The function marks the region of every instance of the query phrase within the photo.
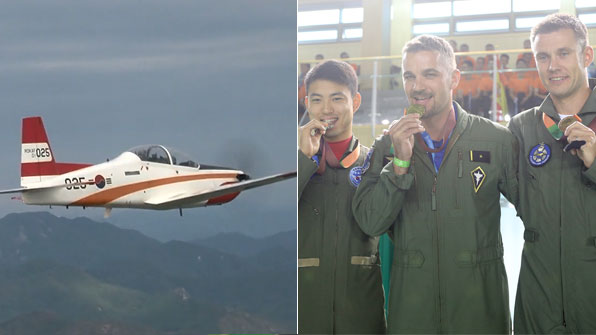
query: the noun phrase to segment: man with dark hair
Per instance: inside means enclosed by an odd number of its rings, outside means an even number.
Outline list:
[[[588,42],[587,28],[578,18],[565,14],[555,14],[546,17],[531,30],[531,42],[539,76],[549,94],[539,107],[532,108],[514,117],[508,126],[520,142],[519,176],[521,181],[518,213],[525,225],[523,252],[515,306],[515,333],[596,333],[596,225],[596,166],[594,162],[596,155],[596,82],[588,79],[586,68],[593,61],[594,53]]]
[[[536,67],[535,59],[534,58],[532,52],[523,52],[525,53],[518,54],[517,60],[522,59],[526,62],[528,68],[529,67]],[[524,40],[523,45],[524,49],[531,49],[531,42],[529,39],[525,39],[527,40]]]
[[[403,50],[402,68],[405,91],[409,100],[422,114],[411,112],[393,122],[383,136],[375,141],[370,167],[364,175],[353,201],[354,214],[362,230],[372,236],[378,236],[386,232],[392,232],[395,247],[389,300],[388,333],[423,333],[427,334],[448,333],[510,333],[511,329],[506,272],[503,261],[503,248],[500,231],[500,192],[513,202],[517,202],[517,152],[515,138],[506,128],[480,117],[468,114],[452,100],[453,90],[457,87],[460,77],[451,47],[443,38],[421,35],[408,42]]]
[[[310,122],[299,128],[298,175],[299,208],[298,221],[298,302],[298,323],[299,333],[330,334],[334,333],[363,334],[376,334],[385,332],[384,300],[378,251],[378,238],[368,236],[361,231],[352,215],[351,203],[362,174],[369,166],[368,148],[361,145],[352,133],[352,120],[361,103],[361,97],[357,90],[358,83],[356,74],[350,65],[341,61],[329,60],[318,64],[310,70],[305,80],[307,94],[306,101]]]
[[[461,74],[459,83],[455,91],[455,100],[465,109],[475,114],[473,111],[473,106],[476,102],[478,94],[478,82],[479,80],[477,75],[469,73],[469,72],[474,70],[472,62],[468,60],[464,60],[463,63],[459,69],[461,70]]]
[[[499,60],[499,68],[502,69],[508,69],[508,65],[510,58],[511,57],[507,54],[504,53],[500,55]]]
[[[460,56],[456,56],[456,60],[457,66],[458,69],[462,70],[465,61],[467,61],[471,62],[471,70],[473,70],[475,66],[475,59],[469,55],[458,55]],[[469,46],[466,44],[462,44],[460,47],[459,52],[469,52]]]
[[[360,66],[356,64],[347,62],[354,70],[358,77],[359,74],[360,76]],[[342,59],[348,59],[350,58],[348,53],[344,51],[345,52],[341,52],[340,57]]]

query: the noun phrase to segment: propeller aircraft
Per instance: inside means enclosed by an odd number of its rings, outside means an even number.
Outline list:
[[[198,163],[185,154],[161,145],[145,145],[131,148],[113,159],[99,164],[63,163],[56,161],[41,117],[29,117],[22,120],[21,187],[16,189],[0,190],[0,194],[21,193],[23,202],[30,205],[48,205],[92,207],[105,207],[105,218],[110,215],[112,208],[131,208],[161,210],[178,209],[182,216],[182,208],[189,208],[219,205],[232,201],[242,191],[296,177],[296,171],[278,174],[256,179],[252,179],[241,170]]]

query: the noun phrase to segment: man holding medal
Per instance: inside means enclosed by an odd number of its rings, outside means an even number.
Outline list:
[[[466,113],[451,97],[458,84],[461,74],[456,68],[453,50],[447,41],[436,36],[421,35],[408,42],[403,50],[402,68],[405,92],[411,104],[405,116],[393,122],[385,133],[375,141],[370,167],[364,174],[353,201],[353,212],[362,230],[372,236],[378,236],[388,231],[392,234],[395,248],[390,290],[388,322],[388,333],[511,333],[506,271],[503,262],[503,248],[500,232],[500,193],[504,194],[511,202],[517,203],[517,140],[507,129],[486,119]]]
[[[596,154],[596,93],[594,89],[596,81],[589,80],[586,69],[593,60],[594,53],[588,42],[586,26],[576,17],[565,14],[553,14],[540,21],[531,31],[531,43],[540,79],[550,93],[541,105],[515,116],[508,126],[518,139],[520,144],[519,176],[520,180],[520,202],[517,211],[525,226],[524,238],[525,242],[515,305],[514,328],[516,334],[533,333],[596,333],[596,166],[594,162]]]
[[[385,332],[384,300],[378,249],[378,238],[368,236],[361,231],[352,214],[351,205],[353,196],[360,181],[362,173],[368,169],[370,157],[368,148],[362,146],[352,133],[352,120],[361,103],[361,96],[357,91],[358,81],[355,71],[347,62],[329,60],[318,64],[308,72],[305,78],[307,111],[311,121],[299,129],[298,172],[299,211],[298,216],[298,323],[299,333],[322,334],[381,334]]]

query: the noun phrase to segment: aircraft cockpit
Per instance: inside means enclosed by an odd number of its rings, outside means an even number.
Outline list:
[[[174,165],[198,168],[199,164],[186,154],[172,148],[168,148],[161,145],[142,145],[126,150],[135,154],[143,161]]]

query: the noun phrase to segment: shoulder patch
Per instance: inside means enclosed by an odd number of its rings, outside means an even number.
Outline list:
[[[349,176],[350,181],[354,187],[358,187],[361,181],[363,172],[363,167],[357,166],[353,167],[350,171]]]
[[[530,150],[528,158],[531,165],[535,167],[543,166],[545,164],[549,161],[551,154],[551,149],[548,144],[540,143],[535,146]]]

